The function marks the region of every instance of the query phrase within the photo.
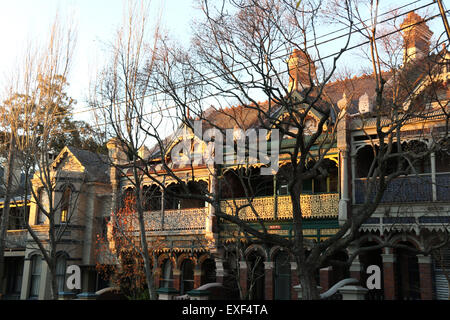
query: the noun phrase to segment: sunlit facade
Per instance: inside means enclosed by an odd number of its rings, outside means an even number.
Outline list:
[[[217,218],[215,210],[239,217],[256,228],[288,238],[293,236],[291,199],[288,193],[285,171],[290,161],[280,156],[276,175],[261,175],[262,164],[209,166],[205,164],[179,165],[166,158],[172,174],[164,170],[156,150],[143,148],[140,153],[154,177],[143,179],[145,229],[155,275],[155,286],[160,297],[181,299],[198,293],[196,289],[215,282],[222,286],[220,298],[240,298],[240,293],[252,299],[297,300],[297,264],[286,248],[266,244],[253,237],[243,235],[235,224]],[[318,242],[328,239],[370,199],[368,177],[377,146],[377,120],[373,107],[375,84],[372,76],[364,75],[331,83],[325,88],[338,110],[345,111],[339,121],[336,138],[325,142],[312,151],[313,158],[325,146],[327,151],[323,165],[328,177],[305,180],[300,201],[303,217],[303,233],[306,238]],[[121,175],[115,166],[108,166],[93,154],[66,147],[56,159],[53,167],[68,173],[56,192],[57,201],[61,200],[61,216],[57,223],[69,226],[59,248],[57,270],[58,287],[62,297],[73,297],[74,292],[66,289],[64,268],[71,264],[82,265],[82,288],[76,292],[94,295],[108,285],[101,280],[95,266],[99,264],[115,264],[98,256],[98,234],[109,240],[109,247],[114,249],[114,239],[106,237],[108,233],[106,222],[113,217],[111,213],[125,195],[133,193],[132,170]],[[376,211],[361,227],[357,245],[336,254],[334,259],[344,261],[359,247],[381,244],[387,241],[424,250],[434,236],[450,231],[450,160],[448,145],[438,151],[432,152],[417,164],[415,173],[403,174],[390,183]],[[401,107],[406,111],[417,107],[425,117],[410,118],[399,132],[400,144],[408,150],[426,150],[436,138],[447,134],[448,113],[450,66],[450,55],[445,47],[437,53],[425,52],[431,34],[419,16],[410,13],[405,23],[417,24],[416,31],[406,35],[409,41],[416,35],[423,37],[407,43],[401,75],[414,84],[412,93],[402,96]],[[448,245],[442,249],[441,259],[428,255],[413,254],[405,248],[382,248],[358,255],[349,268],[325,267],[317,270],[316,278],[322,293],[340,280],[351,277],[361,280],[360,285],[365,286],[367,266],[378,265],[382,271],[382,289],[368,291],[365,299],[448,299],[448,289],[444,274],[450,269],[450,250]],[[12,225],[8,233],[9,242],[6,254],[6,279],[3,297],[7,299],[48,299],[50,295],[49,271],[30,235],[20,225]],[[167,142],[167,155],[179,143],[187,130],[192,150],[206,149],[205,143],[186,127],[182,126]],[[29,201],[31,227],[44,237],[48,224],[33,201]],[[298,90],[304,72],[295,68],[304,57],[295,50],[289,63],[291,76],[290,90]],[[237,125],[227,116],[240,107],[231,107],[220,113],[208,115],[225,128],[233,128]],[[111,140],[107,149],[117,165],[127,168],[127,160],[117,143]],[[215,204],[194,198],[183,198],[183,183],[193,195],[214,195]],[[257,128],[257,118],[249,113],[244,116],[246,128]],[[285,137],[280,144],[281,152],[293,148],[293,140]],[[307,129],[313,134],[319,119],[311,113]],[[387,84],[394,86],[393,73],[386,72]],[[46,197],[35,180],[33,186],[40,197]],[[431,100],[429,93],[431,85],[438,83]],[[246,178],[246,188],[242,187],[241,177]],[[133,224],[133,232],[139,232],[138,224]],[[393,119],[381,118],[381,122],[387,123]],[[223,156],[234,157],[234,150]]]

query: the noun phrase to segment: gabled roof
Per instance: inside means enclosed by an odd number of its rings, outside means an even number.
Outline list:
[[[274,102],[260,102],[256,108],[252,105],[242,106],[233,106],[221,109],[211,107],[202,114],[202,133],[206,130],[215,126],[222,129],[228,129],[239,128],[245,130],[260,127],[270,121],[275,121],[283,112],[283,108]],[[400,69],[383,72],[382,77],[386,81],[383,92],[387,108],[391,108],[392,97],[395,89],[397,97],[397,107],[399,107],[410,98],[411,93],[426,83],[427,75],[439,64],[439,59],[449,53],[444,47],[441,52],[413,59]],[[315,104],[318,109],[330,108],[332,121],[336,116],[336,112],[339,112],[338,101],[342,99],[344,92],[350,104],[345,111],[349,114],[359,114],[359,98],[366,94],[373,103],[376,97],[376,82],[373,74],[365,74],[358,77],[348,78],[328,83],[323,90],[323,94]],[[182,124],[174,133],[162,142],[166,147],[177,140],[177,133],[183,126]],[[313,88],[306,98],[307,102],[317,97],[317,88]],[[155,145],[152,149],[153,156],[159,155],[159,147]],[[301,96],[303,92],[294,92],[292,96]],[[270,119],[266,117],[269,113]]]
[[[203,131],[215,126],[222,129],[228,129],[239,128],[243,130],[247,130],[253,128],[261,127],[261,121],[266,121],[265,113],[273,113],[277,108],[276,104],[272,102],[270,105],[268,101],[258,103],[258,106],[251,105],[245,106],[240,105],[238,106],[233,106],[223,109],[218,109],[211,106],[205,113],[203,123]]]
[[[80,149],[70,146],[65,146],[53,163],[55,167],[62,159],[66,157],[67,153],[72,154],[75,159],[84,167],[87,177],[87,181],[108,182],[109,180],[109,166],[107,161],[107,157],[103,155],[94,153],[90,151]]]
[[[342,98],[345,92],[347,99],[351,100],[350,101],[350,105],[347,110],[347,113],[351,114],[355,114],[359,112],[358,106],[359,102],[359,98],[363,95],[367,93],[369,97],[373,97],[375,94],[376,83],[373,75],[364,74],[358,77],[348,78],[342,80],[338,80],[330,83],[325,87],[324,93],[337,107],[337,102]],[[391,73],[385,73],[381,75],[385,78],[389,78]]]

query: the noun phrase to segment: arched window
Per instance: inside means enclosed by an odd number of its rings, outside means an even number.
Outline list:
[[[248,271],[248,278],[247,287],[250,297],[249,295],[250,300],[265,300],[265,278],[264,261],[264,257],[257,252],[258,251],[254,251],[249,254],[247,259],[250,264]]]
[[[72,191],[70,187],[66,187],[63,193],[62,199],[61,202],[61,223],[67,222],[70,217],[70,213],[69,208],[70,210],[71,195]]]
[[[359,259],[363,270],[367,270],[368,266],[375,265],[379,267],[381,272],[381,277],[380,281],[382,285],[384,282],[383,275],[382,249],[374,249],[372,250],[364,251],[359,254]],[[384,300],[384,291],[383,286],[379,289],[372,289],[367,292],[366,296],[366,300]],[[369,247],[378,245],[378,243],[374,241],[368,241],[361,244],[361,247]],[[361,283],[366,283],[368,278],[372,275],[371,274],[363,273],[361,275]],[[335,282],[341,279],[348,278],[349,276],[349,271],[347,267],[346,274],[339,278],[335,278]],[[333,260],[347,261],[347,256],[345,253],[341,253],[341,257],[345,259],[337,259],[333,256]],[[333,266],[333,275],[337,270],[338,266]]]
[[[439,249],[435,250],[432,256],[433,260],[434,278],[436,297],[437,300],[448,300],[449,298],[450,292],[446,275],[448,274],[448,270],[450,270],[450,245],[449,244]]]
[[[56,278],[58,294],[60,292],[64,292],[65,290],[66,270],[67,263],[67,259],[65,255],[64,254],[60,254],[57,258],[56,265]]]
[[[180,185],[175,184],[171,184],[166,188],[167,192],[164,198],[164,208],[168,210],[174,210],[181,209],[181,203],[182,203],[181,199],[176,196],[178,194],[182,194],[183,192],[182,187],[181,189]]]
[[[438,151],[435,156],[436,166],[436,181],[437,201],[450,201],[450,187],[448,183],[449,176],[450,170],[450,144],[448,139],[447,146]]]
[[[374,154],[374,149],[371,145],[367,145],[358,150],[356,157],[356,177],[359,178],[366,178],[368,175],[373,162],[375,157]],[[375,149],[377,149],[376,146]]]
[[[200,195],[204,195],[208,190],[208,184],[204,181],[189,181],[187,185],[189,192],[192,194]],[[205,207],[205,202],[204,200],[196,199],[183,199],[182,204],[182,208],[201,208]]]
[[[214,260],[212,259],[206,259],[202,264],[201,268],[202,270],[201,282],[202,286],[204,284],[216,282],[216,265]]]
[[[31,278],[29,296],[30,299],[37,299],[39,294],[40,283],[41,271],[41,267],[42,261],[40,256],[38,255],[33,255],[31,258]]]
[[[192,261],[189,259],[185,259],[182,265],[182,275],[181,288],[180,293],[183,294],[187,294],[185,293],[191,290],[194,289],[194,267]]]
[[[173,271],[171,261],[168,259],[166,259],[163,264],[162,267],[162,271],[160,281],[160,287],[162,288],[166,288],[173,287]]]
[[[162,193],[160,188],[155,185],[151,185],[153,186],[146,186],[143,188],[144,202],[144,209],[147,211],[160,211],[162,203],[161,202]]]
[[[280,195],[289,195],[288,185],[289,183],[289,178],[292,177],[292,167],[289,163],[280,167],[277,173],[276,180],[277,194]]]
[[[313,185],[312,190],[313,188],[314,193],[337,192],[338,178],[338,168],[335,162],[329,159],[324,159],[321,164],[322,169],[323,169],[329,174],[326,176],[313,178]]]
[[[425,142],[416,140],[411,141],[402,143],[402,147],[404,151],[408,152],[412,152],[417,155],[427,153],[428,148]],[[430,155],[425,155],[424,157],[417,159],[413,163],[414,171],[419,174],[427,173],[431,173],[431,160]],[[411,168],[411,172],[413,172]],[[406,167],[406,162],[405,165]]]
[[[290,300],[291,284],[291,266],[289,257],[288,253],[284,251],[280,251],[275,258],[274,265],[275,269],[274,278],[274,300]]]
[[[245,190],[241,182],[239,169],[234,170],[229,170],[225,172],[219,181],[220,186],[219,188],[221,195],[219,196],[223,199],[231,199],[243,197],[245,196]]]

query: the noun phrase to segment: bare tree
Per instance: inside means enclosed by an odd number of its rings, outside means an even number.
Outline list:
[[[222,2],[216,6],[208,1],[202,1],[201,6],[205,18],[197,24],[191,55],[174,53],[168,44],[168,57],[160,66],[161,80],[157,83],[183,112],[201,120],[207,125],[219,130],[225,135],[225,129],[236,127],[244,130],[254,127],[270,130],[275,128],[279,130],[281,139],[288,137],[294,141],[292,149],[280,152],[291,164],[286,175],[290,177],[288,186],[293,214],[294,235],[292,240],[269,233],[251,202],[255,194],[246,183],[241,183],[245,190],[245,196],[249,201],[232,209],[233,214],[228,214],[217,208],[215,215],[226,221],[237,224],[245,232],[267,243],[276,244],[289,249],[296,258],[300,280],[305,291],[304,296],[309,299],[318,297],[314,275],[321,262],[318,255],[324,250],[320,244],[313,244],[303,237],[300,201],[303,180],[328,174],[321,166],[336,135],[338,111],[327,101],[323,102],[325,86],[335,71],[338,59],[348,46],[349,36],[340,53],[335,56],[330,66],[325,67],[318,47],[312,45],[322,70],[317,70],[307,49],[310,31],[314,35],[316,24],[315,16],[321,4],[307,4],[299,9],[293,4],[282,1],[258,1]],[[258,231],[238,216],[247,206],[251,209],[263,231]],[[317,130],[306,138],[312,113],[317,114]],[[209,97],[219,106],[205,110],[204,97]],[[238,103],[241,107],[227,110],[230,100]],[[289,65],[283,59],[292,52],[292,48],[296,48]],[[268,101],[260,103],[256,94],[261,93]],[[319,154],[313,155],[312,148],[319,144]],[[248,179],[247,175],[238,173],[238,180]],[[313,246],[312,252],[307,259],[307,246]],[[303,66],[302,73],[294,73],[298,66]],[[176,86],[179,81],[184,86]],[[348,35],[352,28],[350,24]],[[252,122],[247,121],[252,116]]]
[[[130,2],[127,8],[127,13],[124,17],[124,22],[117,33],[115,41],[111,46],[112,55],[103,72],[99,76],[95,84],[91,104],[99,108],[96,116],[99,126],[104,126],[107,137],[113,138],[109,143],[111,149],[117,150],[116,154],[109,153],[109,164],[113,167],[111,180],[118,182],[112,185],[118,198],[113,199],[113,210],[112,219],[119,208],[118,203],[121,193],[119,189],[118,179],[125,177],[133,187],[135,203],[135,212],[139,241],[139,245],[135,246],[143,260],[147,287],[150,299],[153,300],[157,298],[154,284],[154,274],[152,266],[152,256],[146,236],[147,222],[144,215],[145,193],[143,182],[145,177],[141,170],[142,156],[141,152],[149,142],[149,138],[139,129],[141,120],[138,115],[142,115],[152,109],[152,99],[148,97],[149,91],[149,81],[157,47],[160,38],[159,23],[157,18],[153,31],[149,32],[149,22],[150,2],[142,2],[138,4]],[[161,120],[154,116],[152,124],[156,129]],[[111,221],[113,228],[121,228],[117,223]],[[148,69],[148,74],[142,71]]]
[[[280,130],[281,140],[290,138],[291,147],[280,150],[280,156],[288,160],[284,175],[287,182],[292,208],[293,237],[289,239],[268,232],[260,215],[251,203],[255,194],[248,183],[242,183],[247,174],[237,174],[247,200],[242,204],[231,199],[231,214],[217,205],[217,195],[203,194],[204,200],[215,206],[214,216],[237,225],[245,232],[268,244],[275,244],[288,249],[295,259],[304,299],[319,299],[315,277],[316,271],[330,260],[334,254],[350,246],[358,238],[360,227],[377,209],[390,183],[400,176],[414,172],[415,164],[440,147],[448,135],[448,130],[439,134],[425,150],[414,146],[404,147],[400,139],[402,128],[415,119],[425,120],[432,116],[417,99],[406,67],[388,79],[384,67],[389,63],[381,53],[381,42],[387,37],[378,33],[378,2],[371,2],[369,23],[359,13],[359,4],[348,1],[332,4],[346,28],[342,45],[327,62],[320,46],[316,30],[321,10],[326,9],[325,2],[303,2],[299,5],[286,1],[204,1],[199,2],[205,18],[197,22],[192,47],[185,51],[168,42],[157,66],[158,74],[154,81],[154,88],[161,90],[178,109],[183,124],[193,130],[193,119],[200,120],[204,125],[217,130],[225,137],[228,128]],[[348,120],[347,110],[352,98],[332,99],[327,89],[341,57],[350,47],[350,40],[354,33],[362,33],[367,44],[375,90],[371,113],[361,116],[360,128],[368,128],[368,116],[375,121],[373,142],[374,157],[369,170],[366,196],[361,206],[350,216],[346,216],[336,234],[317,244],[303,236],[305,214],[299,202],[305,180],[327,176],[326,158],[342,127]],[[439,70],[430,67],[425,73],[429,79],[429,84],[439,84]],[[260,227],[259,231],[240,215],[248,208]],[[433,239],[423,252],[428,255],[432,249],[445,243],[447,239]],[[447,102],[438,108],[448,124]],[[412,97],[411,108],[404,109],[405,100]],[[161,159],[168,175],[176,175]],[[181,197],[196,197],[186,189]],[[355,252],[346,263],[350,263],[359,252]],[[288,65],[284,59],[293,51]],[[425,100],[439,101],[427,94]],[[317,121],[311,131],[311,117]],[[394,246],[388,241],[380,246]],[[431,86],[428,92],[439,92]],[[239,107],[228,107],[235,102]],[[265,102],[260,102],[260,97],[264,97]],[[395,167],[390,165],[395,158]]]
[[[161,188],[164,194],[181,199],[196,199],[210,204],[213,216],[235,225],[245,234],[268,244],[281,246],[290,252],[298,266],[297,271],[305,299],[319,299],[315,275],[318,269],[329,263],[332,257],[358,240],[360,227],[377,209],[390,183],[400,176],[414,172],[415,164],[441,146],[449,130],[442,133],[425,149],[413,145],[406,147],[401,145],[401,131],[405,125],[417,118],[425,120],[430,116],[423,107],[404,109],[405,98],[413,97],[410,106],[421,105],[415,98],[407,71],[387,74],[384,68],[391,62],[381,55],[380,42],[384,41],[384,49],[390,50],[385,36],[378,33],[378,6],[374,2],[369,23],[364,21],[358,12],[359,4],[348,1],[338,4],[331,2],[345,26],[342,46],[333,54],[324,54],[317,31],[321,11],[329,8],[325,2],[303,2],[299,4],[287,1],[204,1],[199,2],[204,18],[197,22],[192,46],[187,51],[170,41],[158,42],[158,52],[154,43],[148,51],[143,51],[144,37],[142,24],[136,23],[132,12],[125,37],[120,32],[111,64],[96,88],[97,96],[93,103],[103,112],[102,119],[119,153],[111,154],[114,182],[121,177],[134,187],[142,251],[149,291],[153,283],[148,252],[143,190],[143,182],[145,178]],[[259,180],[255,186],[248,164],[236,169],[234,178],[242,192],[228,187],[230,201],[223,207],[220,202],[221,192],[228,186],[221,165],[208,163],[207,168],[212,176],[213,186],[198,193],[192,192],[187,181],[179,176],[172,163],[174,153],[170,147],[182,130],[190,130],[187,144],[180,154],[194,146],[196,127],[195,119],[206,129],[213,129],[210,141],[220,142],[219,137],[227,136],[226,129],[264,129],[268,132],[280,132],[280,141],[289,141],[289,146],[280,149],[280,158],[285,164],[276,176],[286,183],[291,208],[293,231],[291,239],[267,231],[263,214],[256,209],[253,200],[258,196],[258,186],[267,187],[267,181]],[[328,177],[330,173],[327,158],[340,133],[344,134],[350,118],[364,130],[369,128],[368,120],[374,119],[374,131],[369,134],[374,156],[368,171],[366,196],[356,212],[342,217],[339,231],[318,244],[303,235],[305,220],[309,214],[302,208],[300,199],[304,191],[304,181]],[[375,84],[375,95],[368,100],[374,107],[365,115],[351,116],[352,89],[349,96],[332,96],[330,86],[342,55],[351,48],[350,41],[355,33],[362,33],[368,49],[367,58],[373,69],[370,76]],[[176,106],[175,123],[181,128],[172,136],[165,138],[162,114],[156,95],[163,100],[167,109],[171,105]],[[227,145],[224,151],[219,143],[209,150],[213,155],[233,154],[240,145],[246,145],[244,155],[256,148],[236,136],[233,147]],[[193,180],[198,169],[196,159],[189,157],[185,169]],[[181,190],[174,192],[164,184],[164,175],[181,185]],[[444,243],[446,239],[430,239],[430,245],[422,252],[427,253]],[[428,71],[429,84],[439,84],[435,76],[440,71],[430,67]],[[435,98],[445,118],[448,123],[447,105]],[[345,263],[347,267],[360,252],[368,249],[358,248]],[[155,145],[146,156],[143,147],[147,140]],[[348,212],[348,199],[341,200],[342,213]],[[387,240],[380,248],[395,245]],[[249,222],[249,217],[258,224],[259,229]],[[272,214],[278,210],[275,199]],[[428,91],[437,95],[437,88]],[[275,182],[272,190],[279,188]],[[234,103],[240,107],[229,107]]]
[[[145,269],[143,264],[142,251],[139,242],[135,240],[139,238],[139,231],[138,218],[136,214],[136,202],[134,198],[134,193],[129,190],[122,195],[120,207],[116,211],[112,212],[108,220],[109,225],[106,234],[98,235],[97,242],[97,263],[96,267],[98,271],[116,287],[120,289],[125,294],[132,299],[147,298],[149,291],[144,288],[147,285]],[[149,258],[153,258],[154,251],[159,249],[159,243],[156,241],[148,245]]]
[[[35,222],[30,222],[26,204],[23,208],[23,222],[32,238],[34,245],[41,253],[50,270],[52,294],[53,299],[57,299],[58,295],[56,272],[58,246],[63,235],[69,224],[75,219],[71,214],[76,210],[71,210],[76,202],[78,195],[72,195],[71,202],[66,204],[60,190],[67,173],[56,171],[51,165],[53,161],[55,137],[64,133],[62,118],[66,117],[67,108],[72,103],[65,93],[66,81],[70,68],[76,36],[73,25],[63,25],[57,15],[49,31],[48,38],[43,46],[29,46],[17,74],[17,80],[12,83],[9,96],[4,105],[4,125],[8,130],[11,137],[10,159],[15,156],[13,165],[24,174],[25,180],[23,200],[32,202],[36,205],[47,227],[43,233],[34,227]]]

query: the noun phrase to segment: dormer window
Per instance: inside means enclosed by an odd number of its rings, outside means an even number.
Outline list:
[[[160,288],[171,288],[173,285],[173,271],[171,261],[168,259],[166,259],[163,264],[161,270],[162,268],[162,271],[160,281]]]

